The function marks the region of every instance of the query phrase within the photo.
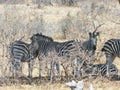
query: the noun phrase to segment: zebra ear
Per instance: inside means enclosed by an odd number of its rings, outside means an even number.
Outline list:
[[[89,36],[91,36],[91,34],[93,33],[89,32]]]
[[[96,32],[96,36],[99,36],[100,33],[98,32]]]

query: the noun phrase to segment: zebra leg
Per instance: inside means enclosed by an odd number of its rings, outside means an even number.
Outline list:
[[[28,77],[32,78],[32,74],[34,62],[32,59],[29,63],[28,61],[28,65],[29,73]]]
[[[78,64],[77,66],[78,61],[76,56],[75,59],[73,61],[72,65],[73,71],[73,73],[74,79],[77,75],[77,68]]]
[[[59,79],[61,77],[60,66],[60,62],[57,62],[55,63],[57,72]]]
[[[19,67],[20,71],[20,75],[22,75],[23,65],[22,61],[21,63],[20,61],[20,69]]]
[[[12,59],[10,63],[10,70],[12,74],[12,77],[16,77],[16,64],[14,59],[12,58],[10,59]]]
[[[111,58],[111,56],[110,55],[106,55],[106,59],[107,71],[107,76],[109,76],[109,69]]]
[[[45,71],[47,71],[47,76],[49,76],[49,73],[48,62],[45,62],[46,67],[45,65]]]
[[[9,68],[13,78],[14,76],[14,64],[11,60],[10,65],[10,67]]]
[[[106,55],[106,59],[107,69],[107,75],[109,78],[110,74],[110,66],[115,58],[115,56],[111,55]]]
[[[42,64],[40,59],[39,62],[39,78],[41,78],[41,69],[42,71],[41,66]]]
[[[14,77],[18,76],[16,74],[16,70],[15,65],[12,65],[12,76]]]
[[[52,61],[50,65],[51,69],[50,67],[50,79],[51,83],[53,81],[53,77],[54,67],[53,69],[54,65],[54,62]]]
[[[39,64],[39,78],[41,78],[41,73],[42,67],[41,69],[42,61],[42,56],[40,52],[39,52],[38,56]]]
[[[18,76],[20,69],[20,62],[15,62],[14,67],[14,77],[16,77],[16,78],[20,76]]]

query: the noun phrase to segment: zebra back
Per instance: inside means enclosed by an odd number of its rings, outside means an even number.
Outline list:
[[[111,39],[106,42],[105,43],[101,51],[105,52],[105,54],[110,55],[112,55],[120,57],[120,39]]]

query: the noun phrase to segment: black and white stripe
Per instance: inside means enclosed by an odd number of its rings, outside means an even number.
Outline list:
[[[107,75],[107,65],[105,64],[96,64],[94,65],[93,66],[92,75],[100,75],[104,77],[108,76]],[[110,75],[111,77],[115,75],[118,75],[118,71],[117,67],[113,64],[111,64],[110,67]]]
[[[18,76],[18,71],[21,70],[22,64],[21,66],[22,63],[20,62],[28,62],[29,70],[29,76],[32,77],[32,63],[31,62],[33,58],[31,54],[30,53],[29,48],[30,44],[28,44],[20,40],[16,41],[14,41],[10,46],[9,53],[10,51],[11,64],[12,62],[11,69],[14,77]],[[36,55],[35,54],[38,54],[36,53],[35,52],[34,57],[38,56]]]
[[[103,52],[105,52],[106,58],[106,63],[108,67],[106,68],[108,68],[107,71],[108,77],[109,75],[109,70],[110,66],[114,60],[116,58],[114,57],[119,57],[120,59],[120,39],[111,39],[106,42],[105,43],[102,49]]]

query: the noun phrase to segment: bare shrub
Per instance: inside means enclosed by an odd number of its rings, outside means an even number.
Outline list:
[[[54,50],[47,53],[49,54],[45,57],[44,55],[42,59],[43,59],[42,62],[43,63],[42,66],[43,64],[42,69],[43,72],[41,73],[46,72],[47,74],[47,75],[51,82],[53,82],[53,80],[61,80],[62,76],[64,76],[65,75],[67,79],[69,76],[68,77],[69,69],[67,68],[71,67],[71,60],[69,58],[60,56],[59,57],[58,52],[57,54]],[[62,73],[64,70],[64,74]]]

